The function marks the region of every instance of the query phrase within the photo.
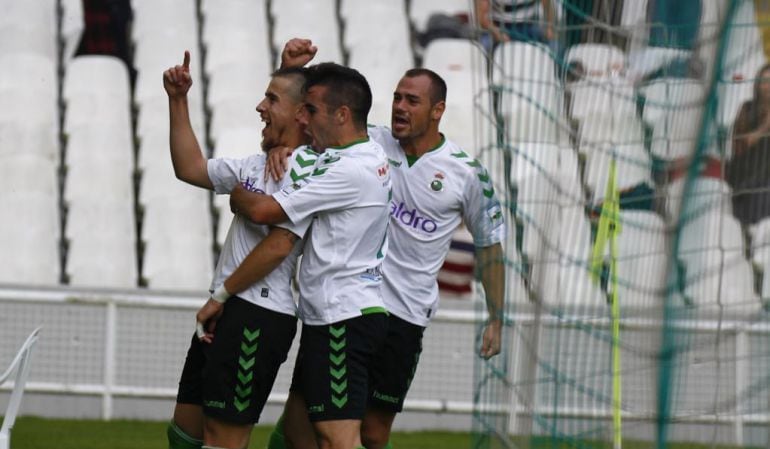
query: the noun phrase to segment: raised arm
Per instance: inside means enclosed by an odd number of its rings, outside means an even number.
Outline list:
[[[183,64],[170,68],[163,73],[163,84],[169,98],[170,132],[170,148],[173,167],[177,178],[192,185],[209,189],[213,189],[213,185],[208,176],[207,162],[202,153],[190,122],[187,94],[193,82],[190,73],[190,51],[185,51]]]
[[[265,224],[276,224],[284,222],[288,220],[288,216],[280,205],[272,196],[268,195],[251,192],[239,185],[232,190],[230,197],[230,206],[233,213],[239,214],[256,223]]]
[[[484,288],[489,317],[487,324],[484,330],[480,355],[488,359],[501,351],[501,335],[504,324],[505,300],[505,268],[501,243],[497,243],[493,245],[477,249],[477,266],[480,273],[482,284]]]

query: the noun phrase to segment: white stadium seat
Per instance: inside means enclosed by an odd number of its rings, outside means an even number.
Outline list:
[[[62,0],[61,4],[62,8],[61,37],[63,44],[63,52],[62,57],[65,65],[71,62],[80,43],[85,26],[85,20],[82,0]]]
[[[616,47],[606,44],[577,44],[570,47],[565,56],[565,60],[567,64],[574,62],[580,62],[584,67],[586,74],[589,78],[602,78],[611,76],[614,73],[619,73],[624,70],[626,63],[624,52]]]
[[[587,186],[593,191],[592,199],[595,204],[601,201],[605,195],[610,166],[613,159],[616,163],[616,187],[621,191],[631,188],[640,184],[645,183],[650,186],[654,186],[652,178],[652,162],[649,155],[641,143],[635,144],[603,145],[590,153],[587,159],[584,178]]]
[[[71,99],[84,96],[104,96],[112,98],[116,103],[128,107],[130,98],[130,83],[128,71],[124,62],[116,57],[95,55],[86,55],[75,57],[67,67],[63,85],[63,97],[66,103]]]

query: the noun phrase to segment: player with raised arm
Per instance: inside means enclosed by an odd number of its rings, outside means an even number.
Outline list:
[[[480,355],[487,358],[500,353],[504,297],[504,270],[502,246],[505,228],[501,206],[495,195],[488,173],[479,163],[439,132],[439,123],[445,108],[446,85],[439,75],[427,69],[410,69],[400,80],[393,94],[391,128],[369,126],[368,135],[383,146],[389,159],[393,184],[393,193],[390,204],[389,250],[383,265],[383,298],[389,313],[388,334],[384,345],[376,355],[370,372],[369,399],[362,427],[362,441],[367,449],[390,448],[389,437],[395,416],[401,410],[421,353],[423,332],[438,308],[437,274],[447,254],[455,230],[463,221],[472,233],[477,251],[477,266],[486,294],[489,319],[483,332]],[[284,414],[283,431],[294,449],[309,449],[314,445],[302,437],[303,417],[288,402]],[[293,40],[288,43],[296,56],[312,46],[308,40]],[[278,152],[270,157],[269,163],[278,168],[282,156]],[[282,445],[274,444],[269,449],[279,449]],[[277,169],[273,176],[280,177]]]
[[[310,221],[295,224],[300,230],[261,226],[236,215],[231,223],[211,285],[212,295],[196,315],[197,331],[191,342],[181,377],[174,416],[167,433],[170,449],[189,449],[205,447],[246,448],[253,425],[258,420],[281,363],[285,360],[296,331],[296,310],[290,285],[301,243],[295,233],[303,234]],[[317,155],[303,144],[308,140],[296,117],[302,106],[302,87],[304,83],[304,69],[285,69],[274,72],[263,98],[256,108],[264,124],[261,146],[265,154],[258,154],[242,159],[204,159],[190,123],[186,95],[193,82],[189,72],[190,54],[185,51],[184,63],[164,71],[163,80],[169,99],[171,156],[176,176],[182,181],[221,193],[228,193],[237,185],[259,192],[272,193],[312,172]],[[265,175],[265,155],[275,146],[299,147],[289,164],[289,175],[281,185]]]
[[[366,118],[371,106],[371,92],[366,79],[353,69],[330,63],[322,63],[308,68],[302,121],[312,138],[314,148],[325,149],[312,175],[271,196],[256,194],[237,187],[230,196],[232,209],[259,223],[276,223],[288,219],[294,223],[313,217],[299,272],[299,316],[303,322],[302,335],[288,402],[310,419],[315,442],[323,449],[352,449],[361,447],[360,428],[367,401],[369,364],[372,356],[380,347],[387,331],[387,316],[380,291],[382,261],[386,254],[390,188],[389,163],[382,148],[367,136]]]

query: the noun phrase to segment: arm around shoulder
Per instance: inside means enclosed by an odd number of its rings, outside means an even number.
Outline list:
[[[238,185],[231,191],[230,204],[232,212],[244,216],[255,223],[266,224],[277,224],[288,220],[288,217],[281,206],[272,196],[268,195],[251,192],[240,185]]]

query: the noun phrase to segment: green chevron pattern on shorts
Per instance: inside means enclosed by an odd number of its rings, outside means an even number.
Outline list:
[[[235,388],[235,394],[233,403],[238,412],[242,412],[248,408],[251,403],[250,397],[253,390],[252,382],[254,377],[253,369],[256,363],[256,358],[255,353],[258,347],[258,341],[261,331],[260,329],[250,330],[246,327],[243,328],[243,339],[240,346],[241,352],[238,361],[238,370],[237,375],[238,383]]]
[[[331,402],[338,408],[344,407],[348,400],[347,389],[347,377],[346,354],[345,350],[346,346],[346,341],[345,334],[346,330],[345,325],[338,326],[330,325],[329,328],[330,337],[329,344],[330,348],[329,357],[330,364],[329,371],[331,377],[330,386],[332,391],[331,396]]]

